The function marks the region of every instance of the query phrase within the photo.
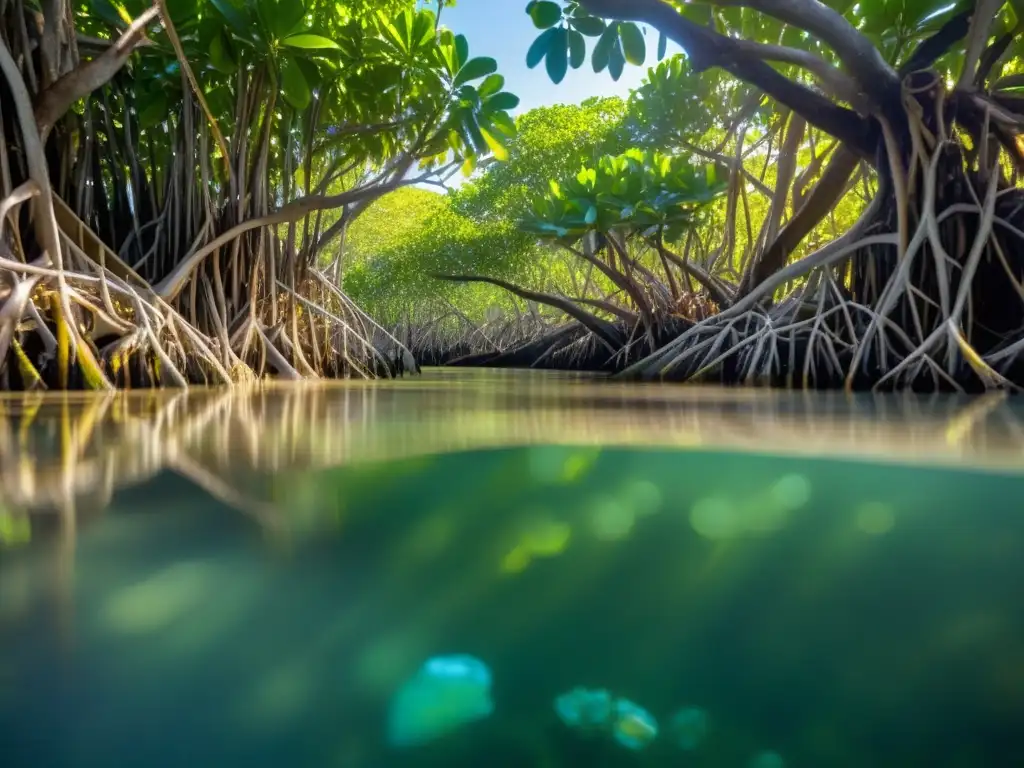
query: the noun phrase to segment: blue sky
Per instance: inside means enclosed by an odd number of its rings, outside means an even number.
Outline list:
[[[613,81],[607,71],[595,75],[589,60],[578,70],[571,70],[561,84],[555,85],[549,79],[543,64],[532,70],[525,66],[526,53],[539,32],[525,12],[527,0],[459,0],[454,8],[444,8],[440,24],[468,37],[471,56],[487,55],[497,59],[500,74],[506,77],[506,89],[521,97],[520,111],[557,103],[577,103],[594,96],[624,96],[643,81],[648,67],[627,66],[619,82]],[[648,30],[648,64],[654,63],[656,55],[657,33]],[[588,55],[595,41],[589,40]]]

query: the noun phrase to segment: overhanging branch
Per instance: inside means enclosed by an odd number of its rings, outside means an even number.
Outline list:
[[[785,77],[759,58],[741,50],[734,40],[695,23],[683,16],[664,0],[581,0],[581,4],[591,13],[603,17],[645,23],[657,29],[685,49],[697,70],[716,66],[759,88],[776,100],[802,116],[812,125],[842,141],[858,154],[873,163],[875,143],[871,139],[871,123],[851,109],[841,107],[810,89]]]
[[[141,13],[117,40],[99,56],[69,72],[57,80],[39,96],[34,112],[36,121],[41,137],[44,142],[49,131],[74,103],[109,81],[120,69],[134,50],[148,42],[145,36],[145,29],[159,13],[159,9],[154,6]]]
[[[894,100],[899,104],[900,82],[895,71],[886,62],[874,44],[852,26],[842,15],[817,0],[711,0],[719,5],[747,7],[761,12],[794,27],[808,31],[833,49],[846,70],[876,105],[883,107]]]

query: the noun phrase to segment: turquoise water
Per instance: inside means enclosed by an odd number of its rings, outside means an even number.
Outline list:
[[[330,389],[6,403],[0,438],[3,507],[0,552],[0,765],[41,766],[544,766],[1024,766],[1018,726],[1024,706],[1024,515],[1016,407],[1003,401],[865,400],[670,388],[626,388],[558,377],[432,374],[399,384]],[[417,747],[389,743],[388,723],[401,692],[429,658],[469,654],[489,671],[488,711]],[[584,732],[559,717],[555,700],[581,686],[638,706],[652,721],[606,722]],[[460,707],[481,691],[443,689],[443,680],[418,705]],[[636,750],[615,740],[625,730],[640,739]]]

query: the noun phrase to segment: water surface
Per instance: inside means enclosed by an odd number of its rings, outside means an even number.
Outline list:
[[[1024,557],[1022,410],[1010,400],[826,395],[618,384],[552,374],[457,372],[388,383],[0,400],[0,761],[5,766],[517,766],[747,766],[770,750],[791,766],[1015,766],[1024,764],[1018,728],[1024,705]],[[488,664],[493,676],[494,714],[420,749],[394,749],[386,740],[387,711],[394,694],[427,658],[469,653]],[[604,733],[582,735],[558,720],[553,700],[575,686],[602,687],[645,708],[659,722],[659,736],[639,752],[623,749]],[[669,722],[684,707],[706,712],[708,731],[695,749],[683,752]]]

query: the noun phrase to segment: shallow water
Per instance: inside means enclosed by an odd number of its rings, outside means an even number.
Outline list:
[[[0,766],[394,766],[752,766],[756,756],[771,750],[789,766],[1024,766],[1018,727],[1024,706],[1024,514],[1024,411],[1010,400],[832,396],[618,384],[537,373],[462,372],[370,385],[0,401]],[[426,659],[441,654],[471,654],[490,667],[494,713],[423,747],[398,750],[385,739],[389,702]],[[646,709],[659,723],[659,735],[639,752],[624,749],[605,732],[582,734],[559,720],[554,699],[577,686],[604,688]],[[686,706],[706,712],[708,731],[693,751],[681,750],[670,720]]]

